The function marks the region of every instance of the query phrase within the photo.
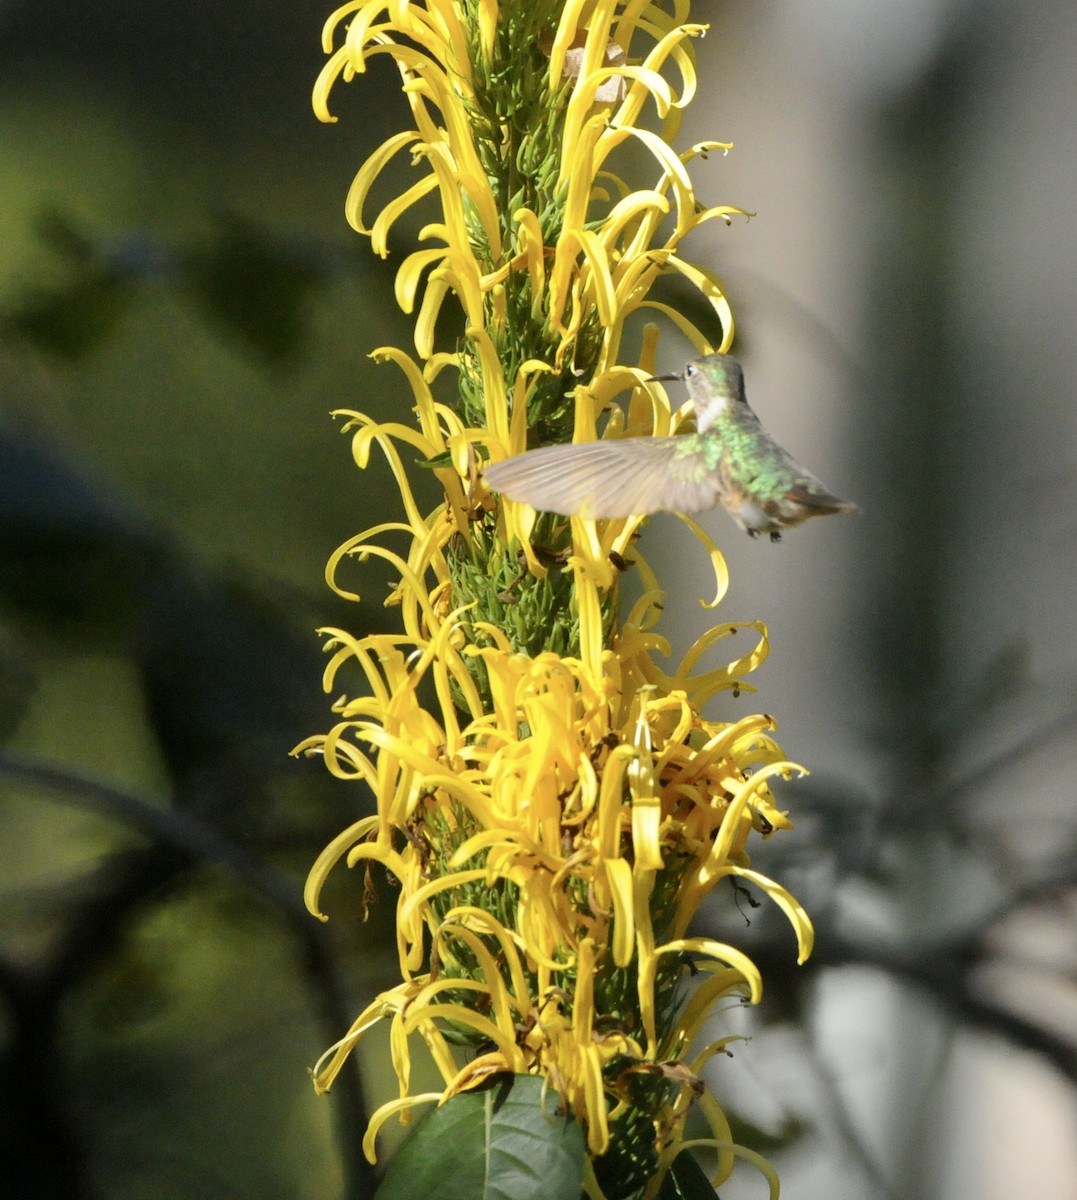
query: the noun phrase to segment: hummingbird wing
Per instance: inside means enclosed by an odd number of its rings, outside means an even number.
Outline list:
[[[664,511],[691,513],[713,506],[718,500],[722,484],[694,435],[657,438],[639,437],[542,447],[486,467],[483,473],[488,486],[514,500],[525,502],[540,511],[598,519],[618,518]]]

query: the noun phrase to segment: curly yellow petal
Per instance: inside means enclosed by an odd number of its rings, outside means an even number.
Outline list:
[[[798,964],[802,964],[810,957],[814,943],[814,928],[808,913],[790,892],[775,881],[764,875],[751,869],[733,864],[728,864],[722,872],[752,882],[764,892],[787,916],[796,934],[798,946]]]
[[[353,845],[364,837],[379,824],[378,815],[363,818],[336,836],[319,854],[307,877],[304,889],[304,902],[309,912],[319,920],[324,922],[329,919],[321,910],[319,904],[320,893],[328,874]]]
[[[741,974],[749,989],[749,995],[752,1003],[758,1003],[762,996],[762,980],[757,967],[746,954],[727,944],[703,937],[680,938],[656,947],[655,957],[669,953],[684,953],[709,956],[731,967]]]
[[[371,1116],[362,1142],[363,1152],[369,1162],[377,1163],[376,1144],[377,1133],[388,1118],[398,1113],[402,1114],[401,1120],[404,1124],[403,1115],[418,1106],[429,1103],[441,1103],[444,1093],[429,1092],[396,1099],[380,1106]]]

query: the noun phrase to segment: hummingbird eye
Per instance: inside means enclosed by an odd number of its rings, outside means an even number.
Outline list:
[[[699,373],[699,369],[694,363],[689,363],[685,368],[685,378],[691,378]]]

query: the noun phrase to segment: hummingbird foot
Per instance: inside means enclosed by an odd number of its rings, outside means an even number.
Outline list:
[[[773,531],[769,534],[771,543],[776,543],[782,541],[782,534],[777,531]]]

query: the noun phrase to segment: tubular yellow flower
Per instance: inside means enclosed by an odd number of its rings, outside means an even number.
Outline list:
[[[586,316],[597,308],[604,331],[598,368],[615,361],[625,319],[640,306],[663,269],[680,265],[677,247],[700,223],[744,212],[732,207],[703,208],[697,204],[686,163],[711,149],[728,150],[728,144],[702,143],[679,157],[669,145],[682,109],[695,92],[695,72],[689,42],[706,28],[673,20],[655,4],[629,5],[618,17],[614,42],[627,51],[638,37],[653,40],[640,66],[604,64],[616,5],[596,4],[587,15],[576,6],[566,6],[553,39],[546,74],[555,101],[565,72],[565,55],[586,18],[581,60],[562,116],[556,169],[539,188],[543,212],[523,204],[500,210],[484,163],[483,128],[469,118],[479,109],[475,76],[494,73],[490,50],[503,15],[495,2],[478,6],[485,19],[477,64],[468,55],[469,33],[460,23],[463,9],[454,4],[374,4],[353,2],[338,10],[326,24],[323,41],[331,56],[315,87],[315,109],[324,120],[333,120],[327,105],[332,85],[364,71],[369,54],[390,53],[399,65],[417,129],[390,137],[358,172],[346,203],[347,218],[358,231],[371,236],[375,253],[387,255],[390,228],[423,197],[436,190],[443,206],[444,222],[426,227],[420,237],[439,240],[441,246],[411,254],[400,268],[396,296],[406,312],[412,311],[422,272],[435,263],[416,336],[417,349],[428,357],[438,312],[450,291],[462,302],[468,323],[480,327],[491,290],[512,273],[525,272],[535,284],[537,231],[548,231],[555,221],[560,233],[552,247],[547,318],[559,336],[553,350],[558,365],[574,353]],[[596,211],[594,181],[616,150],[629,138],[639,141],[652,155],[661,174],[654,190],[634,193],[620,184],[624,196],[605,213]],[[363,215],[370,191],[404,148],[430,172],[389,202],[370,226]],[[701,274],[692,279],[716,309],[724,332],[719,350],[732,342],[732,320],[719,283]],[[614,111],[594,101],[603,81],[615,77],[631,84]],[[649,98],[665,125],[662,137],[636,125]],[[663,243],[653,240],[670,207],[666,194],[671,188],[676,200],[674,226]],[[681,73],[682,93],[677,97],[659,71],[671,59]],[[333,51],[335,32],[351,16],[343,46]],[[533,133],[523,151],[538,155],[540,139]],[[384,9],[389,19],[375,22]]]
[[[631,1035],[616,1053],[649,1061],[659,1052],[653,992],[661,955],[712,955],[733,969],[724,989],[760,991],[756,969],[735,948],[680,936],[700,898],[725,874],[744,875],[774,899],[790,918],[805,954],[810,946],[810,924],[782,887],[748,868],[743,847],[749,832],[787,826],[765,783],[772,774],[794,771],[768,736],[771,720],[753,716],[728,726],[700,718],[687,692],[656,696],[648,686],[626,692],[622,661],[608,651],[599,677],[579,662],[545,654],[534,658],[462,641],[454,655],[444,652],[469,629],[455,613],[442,623],[425,604],[430,635],[403,643],[380,634],[356,641],[330,630],[332,644],[349,648],[332,659],[325,683],[336,691],[338,669],[359,661],[375,700],[339,701],[342,721],[332,732],[299,748],[323,752],[330,770],[349,778],[359,773],[377,790],[379,817],[360,822],[326,848],[312,871],[307,901],[316,913],[321,882],[340,859],[381,861],[400,881],[401,971],[412,982],[387,994],[373,1010],[388,1013],[396,1003],[427,1015],[406,1021],[407,1028],[435,1040],[437,1014],[480,1032],[499,1047],[486,1062],[570,1081],[576,1047],[554,1036],[519,1044],[516,1029],[540,1007],[569,1021],[569,1012],[548,991],[571,998],[572,1021],[591,1020],[593,970],[581,971],[581,962],[625,966],[632,951],[638,956],[645,1048]],[[416,695],[423,675],[440,664],[463,689],[470,682],[466,654],[483,656],[493,686],[494,712],[477,711],[470,724],[458,729],[451,689],[441,686],[442,722],[434,725]],[[650,907],[657,871],[675,862],[683,901],[665,919],[670,939],[660,944],[638,922]],[[488,996],[491,1015],[481,1020],[464,1004],[430,1005],[429,975],[415,975],[426,938],[444,989],[467,986]],[[519,927],[506,928],[476,896],[503,894],[505,885],[519,894]],[[317,1076],[325,1088],[370,1021],[368,1009]],[[601,1091],[584,1089],[584,1115],[593,1134],[607,1122]],[[461,956],[445,946],[454,941],[469,948],[481,985],[452,973]],[[507,968],[497,966],[475,934],[494,937]],[[409,831],[403,850],[393,849],[392,828]],[[621,741],[628,695],[631,741]],[[432,879],[425,876],[435,856],[443,862]],[[380,750],[376,767],[361,746]],[[461,1086],[456,1068],[445,1085]]]
[[[435,1098],[443,1103],[500,1072],[540,1075],[586,1129],[591,1196],[654,1196],[680,1147],[702,1057],[686,1058],[713,1007],[726,996],[760,998],[760,973],[740,949],[688,932],[701,900],[727,876],[755,884],[788,916],[804,960],[813,941],[809,917],[781,884],[751,868],[749,841],[791,827],[769,789],[772,778],[800,773],[772,738],[774,719],[761,713],[730,722],[703,717],[703,705],[719,692],[739,695],[770,649],[763,622],[727,622],[709,631],[669,670],[670,645],[658,632],[662,587],[635,545],[644,517],[605,521],[553,517],[489,493],[481,468],[538,442],[671,434],[689,419],[654,381],[659,331],[647,325],[633,366],[622,361],[627,319],[643,309],[676,326],[703,352],[730,346],[734,323],[719,279],[682,256],[682,242],[704,222],[746,213],[698,203],[688,167],[728,143],[704,142],[678,154],[670,145],[696,85],[693,44],[706,27],[688,23],[688,0],[539,0],[525,6],[478,0],[352,0],[329,18],[323,37],[329,58],[315,88],[315,110],[328,121],[330,89],[363,73],[372,54],[389,54],[399,68],[415,128],[391,135],[357,172],[346,202],[346,217],[383,257],[398,226],[425,199],[441,205],[396,273],[396,301],[415,317],[414,356],[386,346],[372,356],[399,369],[410,391],[415,424],[341,412],[360,469],[376,445],[398,483],[403,517],[358,532],[329,559],[327,582],[343,596],[354,597],[344,578],[349,559],[382,559],[399,579],[388,601],[399,609],[400,632],[362,637],[325,629],[336,725],[296,749],[321,755],[332,774],[368,785],[377,810],[336,837],[313,864],[305,899],[317,917],[323,881],[338,863],[378,863],[399,883],[396,926],[401,983],[376,999],[314,1069],[317,1089],[326,1091],[363,1034],[386,1019],[400,1094],[376,1110],[363,1145],[370,1157],[383,1120]],[[651,292],[672,271],[708,301],[722,327],[716,342]],[[409,1095],[412,1042],[420,1038],[445,1083],[437,1095]],[[413,494],[404,461],[417,457],[442,485],[444,502],[424,513]],[[615,174],[619,153],[643,148],[657,178],[636,192]],[[682,518],[712,563],[717,606],[729,582],[720,550],[693,520]],[[704,1104],[723,1174],[735,1154],[721,1109]],[[714,667],[700,664],[738,630],[751,630],[748,652]],[[451,350],[436,346],[448,298],[460,304],[459,339]],[[641,597],[618,619],[619,578],[638,570]],[[446,367],[455,375],[456,403],[434,399]],[[406,150],[419,177],[401,183],[394,172]],[[690,996],[681,991],[688,971],[702,979]],[[371,218],[373,194],[395,190]],[[638,124],[652,109],[661,131]]]

